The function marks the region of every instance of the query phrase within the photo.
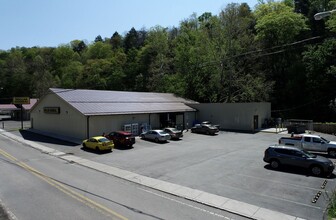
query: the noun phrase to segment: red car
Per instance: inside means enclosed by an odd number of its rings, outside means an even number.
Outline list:
[[[113,141],[116,146],[133,147],[132,146],[135,142],[135,138],[132,134],[132,133],[127,132],[123,131],[115,131],[110,133],[105,137]]]

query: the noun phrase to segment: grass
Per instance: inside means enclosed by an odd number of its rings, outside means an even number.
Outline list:
[[[336,218],[336,191],[333,191],[331,197],[330,196],[330,201],[328,209],[328,219],[331,219]]]

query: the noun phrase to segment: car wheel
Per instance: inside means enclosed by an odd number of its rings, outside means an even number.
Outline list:
[[[329,156],[334,157],[336,157],[336,149],[330,149],[328,152]]]
[[[159,142],[159,139],[157,138],[155,138],[155,142]]]
[[[140,138],[143,139],[144,139],[144,135],[140,135]]]
[[[86,144],[84,143],[83,142],[83,147],[86,148],[87,148]]]
[[[210,134],[209,131],[206,131],[206,134],[209,135]]]
[[[322,174],[322,170],[320,166],[316,165],[314,165],[311,167],[311,171],[314,176],[320,176]]]
[[[270,166],[274,169],[275,169],[279,168],[280,164],[278,160],[273,160],[270,162]]]
[[[99,147],[97,146],[95,149],[96,151],[100,151]]]

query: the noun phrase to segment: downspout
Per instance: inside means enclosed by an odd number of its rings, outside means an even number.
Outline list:
[[[186,112],[183,112],[183,124],[182,131],[185,130],[185,116]]]
[[[151,128],[151,114],[149,112],[149,122],[148,124]]]
[[[89,120],[90,116],[87,116],[87,138],[88,140],[90,136],[89,131],[90,130],[89,127]]]

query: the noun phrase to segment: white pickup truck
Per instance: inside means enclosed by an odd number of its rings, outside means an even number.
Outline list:
[[[296,146],[308,151],[327,152],[330,156],[335,157],[336,157],[336,142],[327,140],[322,137],[316,135],[304,134],[302,135],[297,135],[293,137],[281,137],[279,140],[279,144],[286,145]]]

